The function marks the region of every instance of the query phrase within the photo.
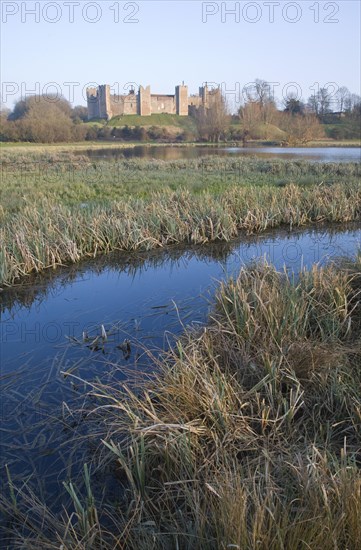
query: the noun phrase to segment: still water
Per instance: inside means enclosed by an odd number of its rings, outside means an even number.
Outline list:
[[[1,404],[2,424],[0,441],[1,471],[7,463],[15,482],[28,475],[45,486],[54,506],[62,505],[54,496],[59,494],[62,480],[79,473],[79,465],[85,458],[80,456],[71,471],[65,467],[71,451],[66,445],[70,427],[78,421],[68,422],[66,403],[70,406],[84,394],[85,385],[69,374],[91,381],[98,378],[106,381],[124,379],[152,370],[152,362],[144,351],[164,349],[188,326],[198,327],[206,322],[218,282],[238,273],[241,267],[264,257],[279,269],[284,268],[296,272],[315,263],[324,264],[337,256],[353,256],[361,246],[361,228],[360,224],[347,227],[328,227],[290,232],[284,231],[271,232],[231,242],[184,248],[176,248],[148,253],[114,254],[56,272],[48,272],[31,285],[0,294],[0,323]],[[85,331],[91,340],[101,333],[101,324],[110,336],[104,345],[92,347],[82,339]],[[129,353],[124,351],[124,340],[129,340]],[[41,473],[41,479],[37,479],[33,472]],[[119,365],[114,375],[114,364]]]
[[[319,162],[361,162],[361,148],[352,147],[298,148],[266,147],[237,147],[173,146],[137,146],[133,148],[117,148],[92,149],[79,151],[77,154],[87,155],[92,158],[103,159],[137,158],[167,160],[193,159],[205,156],[215,155],[219,156],[254,157],[265,159],[304,160]]]

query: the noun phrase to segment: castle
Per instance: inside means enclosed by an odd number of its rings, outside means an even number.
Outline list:
[[[151,94],[150,86],[144,87],[140,85],[137,93],[132,88],[127,95],[118,95],[112,94],[109,85],[101,85],[96,88],[87,88],[87,95],[88,117],[89,120],[100,118],[108,120],[115,116],[132,115],[148,116],[161,113],[174,114],[182,116],[187,116],[199,108],[209,108],[216,100],[220,93],[220,89],[209,89],[207,83],[199,89],[199,95],[188,95],[188,87],[184,84],[176,86],[174,95],[155,94]]]

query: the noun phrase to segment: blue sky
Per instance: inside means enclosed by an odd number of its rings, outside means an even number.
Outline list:
[[[2,99],[10,108],[21,94],[60,91],[75,104],[84,104],[83,89],[87,83],[108,83],[121,93],[128,82],[151,86],[153,93],[173,93],[175,85],[184,80],[192,93],[205,81],[222,84],[224,89],[237,91],[257,77],[274,83],[275,95],[281,99],[283,87],[291,82],[297,83],[299,91],[306,100],[314,89],[332,82],[339,86],[345,85],[353,92],[360,94],[360,2],[344,0],[333,2],[267,0],[231,2],[169,1],[137,0],[136,2],[64,0],[48,1],[1,1],[2,50],[1,59]],[[226,12],[236,8],[236,16]]]

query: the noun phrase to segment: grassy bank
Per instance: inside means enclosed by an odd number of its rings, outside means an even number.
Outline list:
[[[323,140],[321,139],[316,141],[312,141],[307,144],[307,147],[351,147],[360,148],[361,146],[361,140],[359,139],[354,139],[350,140],[346,139],[344,140],[330,139],[325,139]]]
[[[93,480],[86,467],[84,489],[68,483],[64,486],[73,504],[62,515],[54,516],[42,501],[24,487],[19,489],[11,485],[7,496],[1,497],[1,507],[11,520],[11,531],[19,546],[28,548],[101,549],[121,548],[140,549],[285,549],[359,549],[361,544],[361,486],[360,463],[361,434],[360,310],[361,260],[361,255],[353,262],[343,263],[342,267],[315,268],[294,280],[266,265],[243,270],[238,277],[220,286],[208,325],[203,331],[187,331],[172,352],[157,363],[158,373],[135,391],[124,385],[98,383],[90,388],[90,406],[82,414],[94,427],[90,435],[97,443],[91,468],[98,472]],[[99,503],[92,493],[92,483],[104,486],[103,500]],[[112,471],[112,497],[107,494],[105,478]]]
[[[11,143],[5,142],[0,142],[1,158],[7,159],[10,155],[19,153],[19,151],[31,154],[47,153],[51,155],[55,152],[63,152],[71,154],[72,152],[82,150],[112,148],[119,149],[131,147],[138,144],[130,143],[132,142],[123,143],[111,141],[82,141],[84,142],[60,143],[46,144],[26,142],[15,142]]]
[[[313,222],[346,222],[359,219],[361,206],[360,165],[356,163],[340,164],[319,164],[300,161],[295,162],[213,158],[179,161],[146,161],[138,159],[104,162],[58,153],[51,155],[39,152],[25,155],[10,154],[3,156],[3,175],[1,184],[0,229],[2,246],[0,250],[0,285],[10,285],[30,273],[63,264],[74,263],[82,259],[113,250],[147,250],[172,244],[187,243],[203,243],[218,240],[231,240],[241,231],[251,233],[282,225],[299,226]]]
[[[132,115],[118,116],[111,119],[108,123],[109,126],[114,127],[122,127],[126,125],[132,127],[140,126],[145,127],[155,126],[160,127],[169,127],[191,131],[196,133],[196,126],[195,121],[192,117],[167,114],[161,113],[163,114],[153,114],[149,116]]]

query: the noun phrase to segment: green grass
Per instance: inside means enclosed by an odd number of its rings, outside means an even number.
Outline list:
[[[245,159],[212,158],[180,161],[128,160],[95,162],[81,156],[73,156],[59,150],[52,154],[32,149],[27,152],[9,151],[2,155],[3,171],[0,192],[0,234],[2,245],[0,252],[0,285],[10,285],[28,274],[114,250],[145,250],[179,243],[202,243],[235,238],[240,230],[251,234],[282,225],[300,226],[313,222],[346,222],[360,219],[361,199],[360,165],[356,163],[333,164]]]
[[[162,114],[153,114],[149,116],[132,115],[120,116],[112,118],[107,124],[108,126],[115,127],[122,127],[126,125],[132,127],[138,126],[143,127],[157,126],[158,127],[173,127],[194,132],[196,129],[194,118],[176,115],[166,114]]]
[[[29,142],[0,142],[1,159],[2,161],[7,160],[12,151],[16,150],[16,155],[18,154],[19,150],[30,153],[30,159],[32,154],[43,153],[49,153],[50,156],[55,152],[62,152],[71,154],[75,151],[81,150],[92,149],[117,148],[119,149],[131,147],[138,145],[132,142],[125,143],[109,141],[100,141],[89,141],[65,143],[42,144]],[[13,161],[20,161],[17,157]]]
[[[261,123],[254,127],[253,133],[262,137],[258,138],[263,141],[269,140],[270,141],[281,141],[285,139],[286,133],[274,124]],[[230,126],[231,129],[238,130],[242,128],[242,124],[239,120],[238,122],[232,122]],[[249,139],[248,141],[253,141]]]
[[[329,121],[330,123],[323,124],[323,126],[326,136],[337,139],[346,140],[351,139],[356,139],[360,141],[361,132],[360,121],[344,118],[342,119]]]
[[[330,139],[320,139],[316,141],[312,141],[307,144],[307,147],[353,147],[360,148],[361,146],[361,140],[359,139],[355,139],[349,140],[347,139],[343,140],[339,140],[328,138]]]
[[[87,440],[95,450],[91,467],[85,466],[83,487],[67,482],[64,487],[72,503],[62,514],[53,515],[45,502],[36,496],[26,483],[21,487],[14,485],[9,471],[7,492],[0,498],[0,507],[9,519],[11,535],[19,547],[49,549],[56,548],[90,550],[118,548],[208,550],[228,549],[257,550],[341,549],[358,550],[361,545],[361,480],[360,467],[361,427],[361,352],[360,329],[361,255],[353,261],[303,272],[297,280],[265,264],[242,270],[238,277],[220,285],[207,327],[197,331],[188,330],[169,354],[156,361],[157,373],[134,390],[127,384],[98,382],[90,385],[87,406],[80,411],[88,424]],[[115,502],[107,492],[104,478],[112,474],[112,495],[117,488],[120,496]],[[98,501],[92,490],[99,484],[104,489],[103,499]],[[73,441],[74,449],[85,447],[85,441],[81,438]]]

